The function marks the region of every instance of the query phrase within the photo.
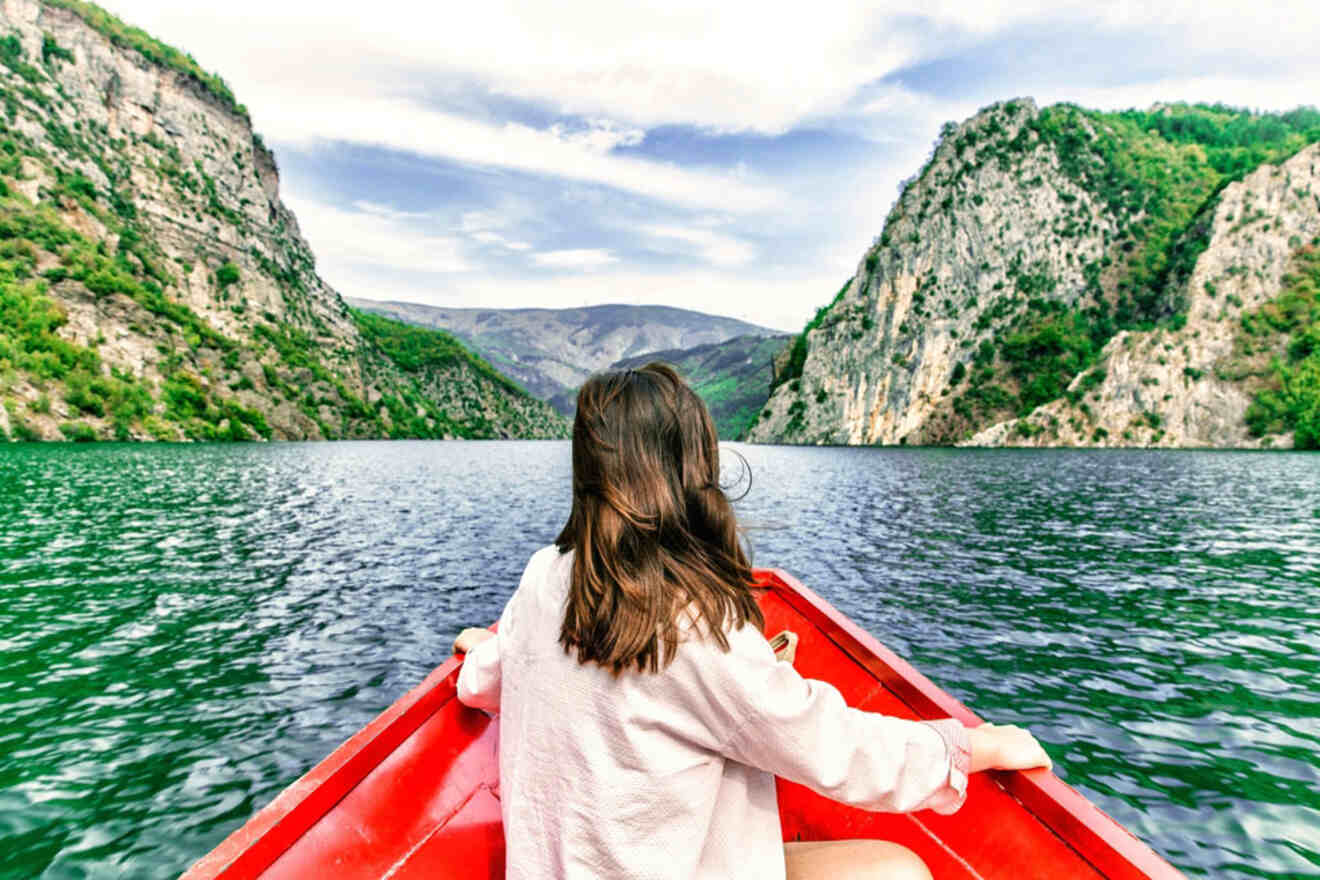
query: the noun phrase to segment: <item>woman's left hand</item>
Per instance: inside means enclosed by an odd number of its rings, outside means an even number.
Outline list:
[[[466,654],[483,642],[493,637],[494,633],[487,629],[479,628],[465,628],[454,641],[454,653],[459,654]]]

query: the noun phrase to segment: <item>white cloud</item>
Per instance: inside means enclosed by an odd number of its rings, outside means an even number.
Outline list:
[[[551,125],[549,131],[561,140],[584,148],[593,153],[604,154],[620,146],[636,146],[644,140],[646,130],[635,127],[625,127],[606,119],[592,120],[590,125],[583,129],[574,129],[562,124]]]
[[[463,272],[473,268],[463,254],[461,241],[453,236],[427,231],[427,216],[406,213],[367,203],[358,203],[357,210],[349,211],[322,202],[285,195],[283,200],[295,212],[302,232],[322,263],[392,268],[405,267],[418,272],[447,273]]]
[[[227,71],[264,128],[287,106],[264,100],[269,88],[296,81],[296,93],[359,96],[369,87],[387,82],[386,95],[415,94],[425,78],[476,81],[493,93],[545,103],[567,114],[607,119],[627,128],[679,122],[732,130],[784,131],[804,116],[840,107],[858,83],[878,77],[914,55],[906,40],[889,36],[872,39],[888,13],[914,11],[915,5],[868,9],[846,0],[816,2],[811,13],[745,0],[618,4],[604,0],[543,4],[485,0],[462,7],[400,0],[379,0],[370,7],[344,2],[233,0],[221,7],[156,0],[118,0],[114,11],[192,52],[208,66]]]
[[[756,249],[749,244],[736,238],[716,232],[707,225],[686,226],[666,225],[650,225],[639,228],[639,232],[662,240],[652,244],[654,249],[663,250],[670,249],[675,242],[683,246],[678,249],[683,253],[694,254],[715,266],[731,268],[741,266],[751,261],[756,255]]]
[[[480,243],[497,245],[510,250],[521,251],[532,249],[532,245],[527,242],[510,240],[497,233],[489,231],[481,231],[471,234],[472,238]]]
[[[601,184],[684,205],[739,211],[763,211],[782,206],[782,196],[769,186],[745,181],[731,175],[684,169],[672,164],[607,154],[593,138],[552,129],[539,129],[516,123],[492,124],[430,109],[412,99],[399,97],[288,96],[278,113],[268,117],[262,127],[270,138],[311,148],[323,141],[349,142],[390,148],[472,164],[502,167]]]
[[[564,249],[533,254],[532,259],[536,264],[547,267],[591,271],[619,261],[608,249]]]
[[[490,0],[465,5],[459,13],[452,4],[378,0],[368,8],[355,2],[232,0],[221,7],[162,0],[116,0],[116,13],[184,48],[231,79],[263,129],[279,125],[279,117],[302,99],[419,96],[428,84],[466,82],[493,93],[528,99],[570,114],[606,120],[604,128],[574,137],[602,146],[641,128],[677,122],[716,129],[778,132],[841,110],[859,87],[901,67],[965,48],[973,41],[1028,23],[1070,22],[1082,36],[1102,30],[1168,34],[1171,54],[1188,45],[1204,52],[1228,50],[1252,57],[1296,60],[1291,66],[1314,69],[1314,35],[1320,31],[1320,5],[1310,0],[1264,0],[1246,8],[1237,0],[1100,3],[1056,0],[930,0],[860,4],[846,0],[817,0],[806,15],[800,6],[767,4],[760,0],[684,0],[622,4],[607,0],[537,3]],[[1278,106],[1264,93],[1253,104]]]
[[[487,230],[503,228],[508,225],[508,219],[501,214],[491,211],[466,211],[461,215],[460,220],[459,230],[466,233],[475,233]]]
[[[414,223],[428,220],[428,215],[422,212],[416,212],[404,211],[397,209],[392,206],[365,200],[356,200],[351,206],[357,211],[385,221],[392,222]]]

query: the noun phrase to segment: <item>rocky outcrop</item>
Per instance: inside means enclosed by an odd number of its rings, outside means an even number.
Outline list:
[[[548,407],[504,381],[450,340],[426,341],[447,351],[420,369],[393,353],[315,272],[315,259],[280,197],[277,164],[221,81],[197,71],[189,58],[130,30],[90,4],[2,0],[0,18],[8,34],[0,79],[8,116],[3,148],[5,251],[14,312],[50,314],[49,327],[11,335],[12,373],[0,390],[9,418],[7,434],[51,440],[67,436],[132,439],[303,438],[397,436],[563,436],[567,426]],[[43,353],[72,346],[53,363]]]
[[[932,430],[933,422],[952,420],[947,393],[956,367],[970,363],[980,343],[1004,329],[1031,294],[1074,305],[1087,293],[1086,266],[1101,259],[1119,225],[1091,195],[1062,173],[1054,149],[1029,137],[1030,145],[1003,162],[997,151],[1016,141],[1038,111],[1033,101],[1022,100],[991,106],[943,138],[920,176],[904,189],[875,245],[865,254],[854,275],[817,325],[806,332],[808,355],[800,375],[780,385],[749,435],[751,440],[851,444],[889,444],[944,440]]]
[[[1290,435],[1255,437],[1249,432],[1244,418],[1256,387],[1256,371],[1234,361],[1234,350],[1243,317],[1271,300],[1280,290],[1282,280],[1296,251],[1320,238],[1320,145],[1312,145],[1279,165],[1267,164],[1225,189],[1211,209],[1211,236],[1186,285],[1186,323],[1181,328],[1119,333],[1105,347],[1095,369],[1104,379],[1074,400],[1064,398],[1041,407],[1022,420],[997,424],[971,437],[968,445],[1122,445],[1208,447],[1293,446]],[[1079,376],[1069,389],[1076,393],[1085,377]]]
[[[1099,445],[1242,446],[1291,444],[1289,436],[1258,438],[1248,431],[1244,416],[1262,374],[1226,365],[1242,315],[1277,294],[1291,256],[1320,232],[1316,180],[1315,113],[1284,122],[1275,117],[1270,140],[1243,150],[1241,141],[1262,119],[1247,113],[1183,106],[1105,115],[1065,105],[1041,109],[1028,99],[992,105],[961,125],[948,124],[920,176],[906,183],[879,236],[847,283],[776,363],[773,393],[748,436],[753,441],[843,444]],[[1276,160],[1232,183],[1247,156]]]

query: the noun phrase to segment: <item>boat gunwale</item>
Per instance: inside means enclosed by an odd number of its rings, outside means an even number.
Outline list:
[[[440,665],[415,686],[305,773],[183,874],[179,880],[234,880],[259,876],[316,824],[433,715],[456,696],[457,673],[463,660],[455,655]]]
[[[456,696],[457,673],[463,660],[456,656],[446,661],[278,795],[185,872],[179,880],[234,880],[259,876],[327,814],[426,721]],[[990,771],[996,781],[1042,823],[1107,877],[1117,880],[1178,880],[1184,876],[1152,849],[1050,771],[1040,770],[1013,772]],[[921,717],[952,717],[971,727],[983,720],[785,570],[772,568],[755,570],[758,586],[771,590]]]
[[[1140,839],[1048,769],[1022,771],[988,771],[999,786],[1015,797],[1028,811],[1106,877],[1121,880],[1184,880],[1185,876]],[[774,590],[787,604],[813,624],[850,657],[878,679],[881,684],[922,718],[952,717],[971,727],[984,723],[979,716],[782,568],[758,569],[759,586]]]

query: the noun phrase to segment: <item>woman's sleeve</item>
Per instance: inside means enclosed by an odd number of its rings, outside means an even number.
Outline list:
[[[499,709],[502,677],[501,656],[503,643],[509,638],[514,606],[519,596],[516,589],[502,610],[494,636],[482,642],[466,654],[457,681],[457,698],[466,705],[495,715]],[[526,582],[526,571],[522,580]]]
[[[827,797],[872,811],[901,812],[929,809],[948,814],[957,810],[965,799],[970,760],[969,737],[963,725],[955,719],[913,721],[850,708],[836,688],[825,682],[803,678],[789,663],[777,661],[766,639],[749,625],[729,634],[730,650],[720,658],[707,656],[714,669],[706,674],[706,698],[725,703],[714,711],[716,723],[727,725],[720,751],[731,759],[766,770],[810,788]]]
[[[457,681],[457,697],[463,704],[493,714],[499,711],[501,686],[500,635],[498,631],[493,637],[484,641],[466,654]]]
[[[544,568],[558,553],[552,545],[532,555],[524,569],[517,587],[502,610],[495,635],[480,644],[465,656],[457,681],[457,697],[465,705],[494,714],[499,710],[502,676],[501,654],[506,644],[510,644],[516,630],[516,610],[526,593],[544,573]]]

